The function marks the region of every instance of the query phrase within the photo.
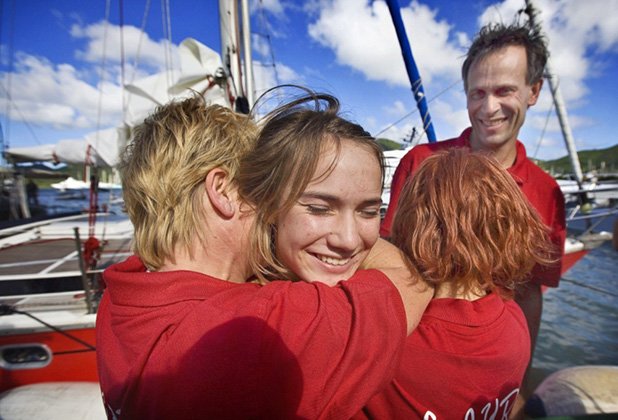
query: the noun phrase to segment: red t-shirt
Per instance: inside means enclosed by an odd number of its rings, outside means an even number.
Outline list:
[[[559,261],[547,267],[538,265],[533,269],[531,281],[535,283],[550,287],[558,287],[562,268],[561,262],[566,234],[566,226],[564,197],[556,181],[530,160],[526,155],[525,146],[517,140],[516,147],[517,153],[515,162],[508,170],[540,217],[550,229],[550,238],[556,249],[554,257]],[[470,136],[472,129],[468,128],[457,138],[438,142],[418,145],[411,149],[401,160],[394,174],[391,186],[391,194],[388,208],[380,230],[381,237],[390,237],[391,228],[396,210],[398,200],[405,183],[418,168],[423,161],[437,151],[455,147],[470,148]]]
[[[360,271],[353,277],[332,288],[320,283],[278,281],[262,286],[251,283],[231,283],[191,271],[148,272],[136,256],[105,270],[104,277],[107,287],[98,310],[97,323],[97,361],[102,392],[109,417],[153,419],[307,418],[350,418],[373,395],[393,378],[399,362],[406,336],[406,317],[399,293],[383,273],[375,270]]]
[[[490,294],[475,301],[446,298],[432,299],[419,325],[407,340],[401,365],[395,379],[381,392],[372,398],[354,419],[377,419],[381,420],[402,419],[460,419],[507,418],[517,396],[530,356],[530,339],[525,319],[519,306],[513,301],[505,301],[496,294]]]

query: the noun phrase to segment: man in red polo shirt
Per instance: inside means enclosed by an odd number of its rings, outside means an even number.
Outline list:
[[[463,147],[488,152],[508,170],[550,230],[551,241],[556,245],[557,263],[549,267],[535,266],[531,280],[526,286],[517,291],[516,301],[522,309],[526,318],[531,337],[532,352],[534,350],[542,313],[542,297],[541,286],[557,287],[560,279],[561,261],[566,233],[564,198],[555,180],[527,158],[524,145],[517,139],[529,107],[536,104],[543,84],[542,77],[548,53],[543,37],[537,29],[496,24],[482,28],[469,50],[462,68],[462,74],[467,101],[467,106],[471,127],[465,129],[459,137],[431,144],[418,145],[405,155],[399,164],[393,177],[389,206],[381,228],[381,236],[389,237],[398,199],[404,184],[426,157],[441,149],[455,147]]]

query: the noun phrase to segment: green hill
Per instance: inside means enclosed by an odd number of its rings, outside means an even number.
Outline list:
[[[578,152],[579,159],[582,167],[583,172],[595,171],[599,174],[618,174],[618,143],[608,148],[603,149],[583,150]],[[572,170],[569,157],[567,155],[558,159],[544,161],[535,159],[536,163],[545,170],[557,176],[571,174]],[[379,143],[384,151],[393,150],[397,150],[403,147],[401,143],[385,138],[379,138],[375,141]]]
[[[605,173],[618,173],[618,144],[605,149],[591,150],[583,150],[578,152],[578,156],[582,167],[582,171],[587,172],[594,170],[600,174]],[[572,171],[568,155],[558,159],[546,161],[536,161],[538,165],[556,175],[563,174],[570,174]]]
[[[392,140],[384,138],[380,138],[376,139],[376,141],[381,146],[384,151],[393,150],[397,150],[401,149],[402,145],[402,144]]]

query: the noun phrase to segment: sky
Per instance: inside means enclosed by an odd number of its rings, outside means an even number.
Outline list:
[[[6,147],[25,147],[79,138],[95,130],[117,126],[123,121],[122,83],[179,66],[178,45],[189,36],[220,53],[219,16],[217,0],[168,0],[153,3],[147,0],[127,0],[119,2],[87,0],[5,0],[0,3],[0,121]],[[250,0],[253,66],[257,94],[277,84],[292,83],[333,94],[341,100],[344,117],[361,124],[371,135],[401,141],[422,126],[386,2],[378,0],[319,0],[309,1],[273,0]],[[577,150],[602,149],[618,144],[615,129],[618,107],[618,0],[535,0],[549,44],[553,69],[557,74]],[[515,22],[525,0],[490,1],[402,0],[398,1],[412,51],[421,76],[437,139],[453,138],[469,125],[460,70],[468,46],[479,28],[490,21]],[[538,103],[530,109],[520,137],[532,157],[547,160],[561,157],[567,154],[546,82]],[[426,136],[415,140],[426,143]]]

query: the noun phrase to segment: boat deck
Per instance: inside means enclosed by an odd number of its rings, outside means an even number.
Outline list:
[[[75,236],[75,229],[78,229],[81,245],[88,237],[88,215],[80,215],[56,220],[51,222],[39,223],[0,231],[0,274],[0,296],[66,291],[83,289],[82,276]],[[91,273],[99,273],[109,265],[123,260],[131,254],[130,248],[133,235],[132,225],[124,215],[103,215],[98,217],[93,235],[99,240],[102,246],[96,269],[87,271]]]

